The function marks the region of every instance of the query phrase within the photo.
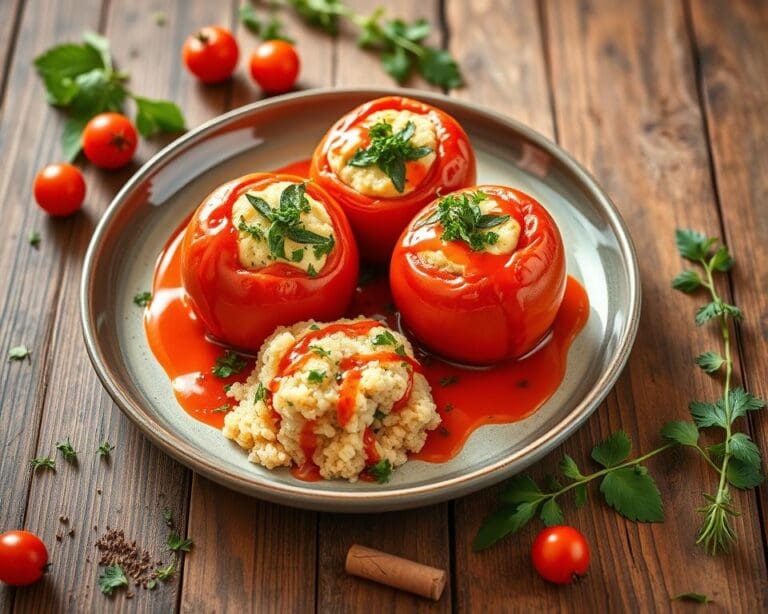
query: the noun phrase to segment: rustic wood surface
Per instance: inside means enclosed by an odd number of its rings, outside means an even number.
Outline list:
[[[730,555],[711,558],[693,544],[701,491],[711,487],[711,474],[684,450],[650,464],[667,505],[665,524],[641,525],[626,522],[600,504],[569,511],[569,520],[585,532],[594,550],[590,577],[578,585],[559,590],[540,581],[529,566],[528,549],[536,529],[533,525],[485,553],[472,553],[470,543],[482,519],[496,506],[498,488],[421,510],[364,516],[314,513],[289,509],[247,498],[199,477],[151,446],[109,399],[90,366],[81,339],[77,295],[82,259],[95,223],[122,182],[167,140],[143,142],[133,167],[110,174],[85,166],[88,195],[84,212],[70,219],[53,221],[33,207],[30,187],[37,169],[59,157],[58,139],[64,119],[47,105],[30,61],[43,49],[92,29],[108,35],[120,66],[131,74],[131,86],[144,95],[173,99],[183,107],[190,127],[261,96],[242,68],[230,83],[204,88],[180,68],[179,53],[185,36],[204,24],[219,23],[235,29],[244,56],[257,39],[236,22],[239,1],[127,0],[8,0],[0,3],[0,190],[0,353],[22,342],[33,350],[32,362],[0,364],[0,530],[23,527],[41,534],[52,555],[51,574],[30,590],[0,587],[0,612],[123,611],[425,612],[568,611],[670,611],[695,607],[670,601],[670,595],[690,591],[706,592],[720,611],[753,612],[768,610],[768,501],[765,488],[737,496],[739,544]],[[688,399],[715,394],[717,384],[691,368],[691,357],[706,347],[707,333],[680,322],[692,315],[692,301],[671,291],[668,282],[681,266],[671,241],[674,227],[688,225],[726,238],[739,264],[722,286],[748,317],[738,336],[739,375],[755,394],[768,397],[768,3],[758,0],[473,0],[399,0],[386,3],[389,12],[407,19],[426,17],[435,25],[431,43],[448,47],[461,62],[468,86],[449,94],[508,113],[561,144],[597,176],[625,217],[641,257],[643,308],[640,332],[629,365],[601,408],[562,448],[580,461],[594,442],[621,426],[640,449],[657,445],[659,427],[668,419],[685,416]],[[174,580],[156,590],[108,601],[98,590],[95,539],[108,526],[118,527],[161,556],[166,528],[161,512],[171,508],[178,528],[194,539],[195,547]],[[356,48],[352,31],[331,39],[282,13],[304,61],[300,87],[392,84],[373,58]],[[449,569],[451,580],[441,601],[434,603],[351,577],[342,572],[344,555],[354,541]],[[77,467],[58,461],[56,473],[29,473],[28,459],[53,453],[55,442],[68,436],[81,454]],[[764,449],[768,449],[768,420],[752,419],[748,428]],[[117,444],[112,462],[99,461],[93,452],[104,438]],[[558,452],[537,465],[539,475],[555,468]],[[42,233],[40,250],[27,245],[30,230]],[[361,12],[373,11],[377,1],[350,1]],[[62,531],[59,515],[69,516],[74,536]],[[152,16],[159,11],[167,18],[162,26]]]

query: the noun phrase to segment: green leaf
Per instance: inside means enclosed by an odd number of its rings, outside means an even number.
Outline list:
[[[654,480],[649,474],[638,467],[626,467],[609,472],[600,484],[600,490],[603,494],[607,503],[620,514],[630,520],[644,522],[661,522],[664,518],[661,496]]]
[[[83,117],[69,117],[65,123],[61,137],[61,145],[63,157],[67,162],[71,162],[76,159],[82,148],[82,133],[87,123],[88,119]]]
[[[563,489],[561,482],[554,476],[550,474],[546,474],[543,480],[544,488],[548,491],[546,492],[554,493],[558,492]]]
[[[559,468],[562,474],[571,479],[576,480],[581,480],[584,476],[580,471],[575,461],[571,456],[564,454],[559,464]]]
[[[110,44],[107,38],[91,31],[86,31],[83,35],[83,39],[86,45],[97,51],[101,59],[103,67],[104,68],[110,71],[113,69],[112,56],[111,58]]]
[[[67,77],[61,77],[56,74],[46,74],[42,76],[46,89],[47,99],[50,104],[60,106],[66,106],[70,104],[79,91],[79,87],[73,78]]]
[[[137,106],[136,125],[141,135],[146,138],[153,136],[159,132],[179,132],[185,130],[185,118],[177,105],[169,101],[161,100],[153,100],[137,96],[133,96]]]
[[[473,542],[473,550],[477,551],[485,549],[491,546],[507,535],[518,531],[523,527],[534,517],[541,502],[524,502],[517,506],[510,506],[503,508],[490,516],[484,521]]]
[[[79,75],[89,72],[95,69],[101,69],[106,68],[100,53],[94,46],[66,43],[51,48],[35,58],[34,64],[40,76],[49,75],[55,80],[61,80],[67,78],[72,80]]]
[[[552,498],[545,502],[540,511],[540,517],[545,526],[552,526],[564,524],[564,517],[561,508],[554,498]]]
[[[708,603],[711,601],[706,595],[699,593],[691,592],[686,593],[682,593],[674,596],[671,600],[687,601],[694,602],[702,604]]]
[[[32,352],[24,345],[18,345],[20,346],[11,347],[8,353],[8,361],[22,361],[29,358]]]
[[[673,279],[672,284],[673,288],[686,293],[691,293],[698,289],[702,286],[702,280],[700,276],[696,271],[687,270],[680,273]]]
[[[711,351],[707,351],[698,355],[696,358],[697,365],[703,370],[708,373],[713,373],[719,370],[725,362],[724,358],[719,353]]]
[[[734,433],[730,439],[729,447],[733,458],[737,459],[745,464],[754,466],[759,469],[761,465],[761,454],[759,449],[746,433]]]
[[[510,219],[510,215],[503,215],[485,214],[480,216],[477,220],[476,227],[482,229],[488,229],[500,225],[504,223]]]
[[[448,51],[431,47],[425,47],[424,52],[419,61],[418,67],[421,75],[429,82],[433,84],[444,88],[451,89],[459,87],[463,84],[463,80],[460,69],[457,63]]]
[[[396,345],[397,341],[393,334],[389,330],[385,330],[385,331],[376,335],[372,341],[373,346],[388,345]]]
[[[118,565],[106,566],[103,574],[98,577],[98,584],[101,591],[106,595],[111,596],[116,588],[124,587],[128,587],[128,580],[122,568]]]
[[[721,316],[723,312],[722,303],[718,302],[711,302],[702,306],[696,311],[695,320],[696,325],[700,326],[712,319]]]
[[[74,79],[78,87],[78,92],[71,101],[70,105],[76,115],[90,118],[102,112],[109,111],[120,112],[128,92],[120,81],[110,76],[102,69],[95,69],[89,72],[79,75]]]
[[[704,259],[707,255],[711,246],[718,240],[715,238],[709,238],[699,232],[685,229],[677,229],[675,234],[677,249],[682,257],[694,261],[698,261]]]
[[[403,84],[409,77],[412,71],[413,65],[412,55],[407,53],[402,47],[397,47],[391,52],[383,52],[381,55],[381,61],[383,69],[399,84]]]
[[[373,465],[369,466],[366,470],[367,473],[376,479],[377,483],[383,484],[389,481],[393,468],[389,460],[387,459],[382,459]]]
[[[302,228],[294,227],[285,228],[285,237],[297,243],[306,244],[321,245],[327,243],[330,238],[313,232],[312,232]]]
[[[741,386],[731,390],[729,394],[729,402],[731,414],[731,423],[738,418],[744,416],[746,412],[760,410],[766,406],[766,402],[744,390]]]
[[[594,460],[605,467],[609,468],[619,464],[628,458],[631,448],[631,440],[623,430],[619,430],[611,435],[605,441],[593,448],[591,455]]]
[[[288,0],[289,3],[306,22],[325,31],[327,33],[335,36],[338,32],[339,12],[344,8],[339,0]]]
[[[269,221],[272,221],[273,217],[273,210],[265,200],[249,193],[246,193],[246,198],[255,210],[258,212]]]
[[[730,484],[739,489],[751,489],[761,484],[764,478],[759,467],[752,464],[747,463],[735,458],[731,458],[728,464],[727,471],[727,478]]]
[[[278,19],[276,15],[272,15],[263,30],[261,36],[264,41],[275,40],[281,40],[293,45],[296,42],[284,32],[282,22]]]
[[[728,247],[723,245],[719,247],[715,253],[711,258],[709,262],[710,268],[722,272],[728,271],[733,265],[733,260],[729,253]]]
[[[278,223],[273,223],[267,231],[267,241],[270,253],[274,258],[286,258],[284,244],[285,237]]]
[[[215,361],[215,365],[211,368],[212,375],[223,379],[239,373],[247,366],[247,362],[236,353],[230,350],[226,350],[223,356],[217,357]]]
[[[34,230],[29,232],[28,237],[28,242],[33,248],[38,249],[40,245],[41,241],[41,234],[37,231]]]
[[[575,503],[578,509],[582,507],[588,502],[588,494],[587,489],[585,484],[579,484],[574,488],[575,496]]]
[[[188,538],[184,538],[175,532],[168,535],[166,544],[168,549],[173,552],[189,552],[194,545],[192,540]]]
[[[689,410],[696,424],[700,428],[704,428],[713,426],[726,427],[726,422],[724,410],[721,402],[714,403],[698,401],[694,401],[689,404]]]
[[[242,24],[255,35],[259,35],[261,31],[261,23],[255,10],[251,4],[245,4],[240,7],[238,14],[239,19]]]
[[[505,504],[515,505],[523,503],[539,501],[543,496],[543,494],[533,479],[526,475],[517,475],[507,482],[505,489],[501,493],[500,498]]]
[[[699,433],[697,426],[693,423],[681,420],[669,422],[662,427],[661,432],[662,436],[681,445],[695,447],[698,445]]]
[[[723,312],[730,316],[735,320],[743,320],[743,314],[741,310],[737,306],[723,302],[722,307]]]

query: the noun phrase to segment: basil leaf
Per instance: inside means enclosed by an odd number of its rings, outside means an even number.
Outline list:
[[[391,180],[396,190],[401,193],[404,191],[406,179],[406,168],[404,160],[400,158],[396,158],[383,165],[380,161],[381,169]]]
[[[421,74],[427,81],[435,85],[450,89],[460,87],[463,83],[463,79],[458,65],[454,59],[448,51],[431,47],[425,47],[425,52],[420,59],[418,68]]]
[[[252,207],[269,221],[272,221],[273,217],[273,211],[267,202],[261,198],[248,193],[246,193],[246,197]]]
[[[127,93],[122,84],[112,76],[109,76],[103,69],[95,69],[74,78],[78,88],[78,92],[70,103],[75,114],[91,117],[105,111],[121,112]]]
[[[179,132],[185,130],[185,121],[182,113],[178,106],[172,102],[161,100],[153,100],[135,95],[134,100],[137,106],[136,124],[141,136],[150,137],[159,132]]]
[[[480,215],[476,224],[476,228],[486,229],[495,227],[504,223],[510,219],[510,215],[501,215],[483,214],[485,215]]]
[[[66,161],[71,162],[76,159],[82,147],[82,133],[87,123],[88,119],[84,117],[71,117],[65,122],[61,139],[61,145],[63,156]]]
[[[98,50],[91,46],[67,43],[53,47],[34,59],[34,65],[41,76],[49,76],[53,79],[60,80],[67,78],[73,79],[77,76],[95,69],[105,68],[103,60]]]
[[[369,150],[358,150],[347,162],[348,166],[363,167],[371,166],[376,163],[378,159],[376,152]]]
[[[113,65],[110,48],[110,44],[107,38],[91,31],[85,31],[82,38],[87,46],[97,51],[102,61],[103,67],[109,71],[113,70]]]

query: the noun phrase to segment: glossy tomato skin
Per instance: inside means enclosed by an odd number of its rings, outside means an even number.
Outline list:
[[[590,563],[590,549],[585,537],[577,530],[568,526],[554,526],[546,528],[539,533],[532,544],[531,555],[534,568],[544,579],[557,584],[569,584],[579,577],[585,575]]]
[[[481,190],[496,200],[504,213],[508,213],[520,224],[521,232],[517,247],[511,254],[499,255],[472,251],[465,242],[441,242],[442,228],[437,224],[418,224],[435,212],[439,198],[422,210],[403,233],[394,249],[390,266],[390,284],[395,302],[407,327],[425,347],[442,356],[463,363],[475,365],[490,365],[521,356],[532,350],[548,332],[558,312],[565,290],[565,254],[559,230],[548,212],[530,196],[507,187],[484,185],[470,188],[466,191]],[[415,254],[425,250],[441,250],[452,260],[466,264],[464,274],[451,274],[425,264]]]
[[[312,178],[338,200],[348,217],[360,247],[362,258],[377,262],[387,262],[398,238],[413,216],[423,207],[433,200],[438,193],[445,194],[474,184],[476,180],[476,164],[474,152],[466,134],[457,121],[441,110],[416,100],[397,96],[392,96],[374,100],[360,106],[341,118],[324,137],[314,152],[310,172]],[[428,115],[437,128],[438,142],[435,161],[430,170],[415,190],[406,195],[396,198],[374,198],[359,193],[339,179],[332,169],[328,160],[329,151],[344,133],[365,121],[370,114],[387,109],[404,110]]]
[[[138,142],[138,135],[136,129],[128,118],[121,114],[107,111],[96,116],[89,121],[84,130],[82,138],[83,150],[87,159],[96,166],[106,169],[115,169],[123,167],[130,162],[136,150]]]
[[[182,281],[194,309],[210,333],[219,340],[245,350],[256,351],[276,327],[310,319],[324,321],[335,320],[343,315],[353,296],[358,278],[358,251],[352,232],[341,208],[324,190],[313,183],[306,184],[306,193],[324,204],[334,227],[335,246],[322,269],[313,278],[301,270],[284,263],[275,263],[258,270],[248,270],[240,264],[237,247],[238,232],[231,220],[232,206],[239,196],[249,190],[259,190],[274,182],[284,181],[301,182],[306,180],[292,175],[257,172],[223,184],[204,200],[189,222],[182,245]]]
[[[266,93],[275,94],[288,92],[293,88],[300,70],[300,59],[294,46],[284,40],[269,40],[260,44],[250,57],[249,67],[252,78]]]
[[[45,544],[32,532],[17,530],[0,534],[0,581],[13,586],[25,586],[37,582],[45,572],[48,561],[48,554]]]
[[[209,26],[203,28],[195,34],[188,37],[183,45],[182,56],[184,63],[190,72],[201,81],[208,84],[219,83],[229,78],[237,65],[239,57],[239,48],[236,40],[228,29],[220,26]]]
[[[34,197],[39,206],[49,214],[53,216],[60,217],[71,215],[80,209],[84,200],[86,192],[86,185],[81,171],[73,165],[68,163],[54,163],[46,166],[38,173],[34,181],[33,188]]]

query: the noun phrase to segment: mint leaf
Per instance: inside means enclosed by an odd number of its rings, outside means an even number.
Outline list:
[[[754,466],[759,469],[761,465],[761,454],[759,449],[749,436],[743,433],[734,433],[731,438],[729,445],[732,456],[745,464]]]
[[[686,293],[691,293],[698,289],[702,286],[702,280],[700,276],[696,271],[687,270],[678,274],[672,281],[672,287]]]
[[[733,260],[729,253],[729,249],[724,245],[719,247],[715,253],[711,258],[709,262],[709,266],[716,271],[724,272],[729,270],[733,265]]]
[[[112,60],[109,41],[104,37],[91,31],[86,31],[83,35],[83,39],[87,47],[94,49],[100,56],[102,63],[102,67],[110,71],[113,69],[113,65]]]
[[[552,526],[564,524],[564,517],[561,509],[553,497],[546,502],[545,502],[540,511],[540,517],[545,526]]]
[[[573,458],[566,454],[564,454],[559,464],[559,468],[562,474],[571,479],[575,480],[579,480],[584,477],[580,471],[576,463]]]
[[[695,424],[687,421],[673,421],[664,425],[660,432],[662,436],[681,445],[697,447],[699,438],[699,431]]]
[[[448,89],[459,88],[463,83],[463,78],[459,67],[457,63],[448,51],[432,47],[425,47],[423,56],[419,60],[418,68],[421,75],[431,84]]]
[[[706,372],[711,374],[717,371],[721,368],[725,361],[719,353],[711,351],[707,351],[698,355],[696,358],[696,363]]]
[[[767,403],[763,400],[754,396],[740,387],[731,390],[729,394],[729,401],[731,413],[731,422],[735,421],[736,419],[745,415],[747,411],[754,411],[764,408]]]
[[[709,238],[697,231],[682,229],[677,229],[675,236],[678,251],[683,258],[694,261],[700,261],[706,257],[711,247],[717,240],[716,238]]]
[[[729,483],[735,487],[741,489],[751,489],[761,484],[764,478],[760,470],[760,467],[747,463],[735,458],[731,458],[726,472]]]
[[[631,440],[623,430],[619,430],[611,435],[602,443],[593,448],[591,455],[595,461],[607,468],[613,467],[619,464],[628,458],[631,448]]]
[[[91,117],[102,112],[109,111],[120,112],[128,93],[121,82],[113,75],[109,75],[102,69],[96,69],[79,75],[74,79],[79,91],[70,102],[70,106],[76,115]]]
[[[660,522],[664,520],[663,507],[660,493],[652,477],[642,467],[626,467],[609,472],[600,484],[600,490],[603,494],[606,502],[620,514],[630,520],[642,522]]]
[[[77,157],[82,147],[82,133],[87,123],[88,119],[83,117],[70,117],[65,122],[61,138],[61,146],[64,159],[68,162],[74,161]]]
[[[522,503],[539,501],[543,496],[542,492],[534,481],[529,476],[523,475],[517,475],[507,482],[506,487],[501,493],[500,498],[503,502],[512,505],[516,505]]]
[[[507,535],[518,531],[523,527],[534,517],[539,506],[539,502],[525,502],[517,506],[508,506],[489,516],[484,522],[473,541],[473,550],[478,551],[488,548]]]
[[[144,97],[133,96],[137,106],[136,125],[141,135],[146,138],[153,136],[159,132],[179,132],[185,130],[185,122],[183,114],[177,105],[171,102],[163,100],[152,100]]]
[[[587,489],[585,484],[580,484],[574,488],[575,496],[575,503],[578,509],[582,507],[588,502],[588,494]]]
[[[69,43],[65,43],[49,49],[34,59],[34,65],[38,73],[42,76],[50,76],[51,80],[59,82],[67,78],[72,80],[77,76],[96,69],[104,69],[105,65],[99,51],[92,46]]]
[[[704,428],[713,426],[726,427],[726,422],[724,409],[721,401],[714,403],[698,401],[694,401],[689,404],[689,410],[696,424],[700,428]]]

